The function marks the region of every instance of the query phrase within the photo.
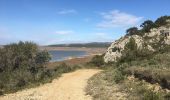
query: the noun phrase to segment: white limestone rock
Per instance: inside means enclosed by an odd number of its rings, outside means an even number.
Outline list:
[[[164,43],[170,45],[170,28],[169,28],[166,26],[161,26],[163,27],[155,28],[151,29],[149,33],[145,33],[143,37],[138,35],[127,36],[123,37],[118,40],[117,40],[111,44],[111,45],[108,49],[104,57],[104,60],[106,63],[115,61],[122,56],[121,51],[125,50],[124,49],[124,46],[128,43],[131,37],[133,37],[135,40],[138,47],[138,49],[143,48],[143,43],[147,43],[147,48],[152,51],[155,51],[153,47],[149,44],[158,43],[160,40],[161,36],[162,36],[166,37],[164,39]],[[167,34],[168,32],[168,36]]]
[[[141,48],[143,43],[143,41],[142,37],[141,37],[137,35],[132,35],[134,36],[123,37],[120,39],[112,43],[110,47],[108,49],[104,57],[104,61],[107,62],[117,61],[116,60],[116,59],[121,57],[122,56],[121,51],[125,50],[124,49],[124,46],[128,43],[131,37],[133,37],[135,40],[137,44],[138,48]]]

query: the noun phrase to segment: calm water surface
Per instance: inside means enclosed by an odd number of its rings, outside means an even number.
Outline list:
[[[68,59],[72,57],[82,57],[88,54],[87,53],[86,51],[66,51],[58,50],[56,51],[50,51],[48,52],[52,55],[52,59],[51,62],[58,61],[62,61]]]

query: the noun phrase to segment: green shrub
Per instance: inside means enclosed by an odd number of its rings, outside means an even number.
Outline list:
[[[141,29],[143,33],[150,32],[150,30],[156,26],[154,22],[151,20],[148,20],[144,21],[140,26],[143,28]]]
[[[166,69],[168,70],[164,70],[159,68],[151,68],[150,66],[148,67],[132,67],[124,69],[124,71],[122,71],[128,75],[133,75],[137,78],[141,80],[144,80],[150,83],[157,83],[163,88],[165,88],[170,89],[170,70]]]
[[[45,64],[45,63],[50,61],[51,59],[51,57],[47,51],[40,51],[42,52],[38,52],[36,55],[35,62],[38,64]]]
[[[46,63],[51,59],[49,53],[46,51],[40,51],[35,43],[29,42],[18,42],[20,43],[15,43],[7,45],[0,49],[0,85],[1,83],[0,89],[4,90],[4,92],[17,91],[15,90],[21,89],[27,85],[37,82],[41,80],[41,75],[42,77],[45,71],[46,73]]]
[[[58,67],[57,65],[56,71],[58,71],[60,73],[64,73],[72,71],[71,67],[66,64],[67,63],[64,63],[60,64]]]
[[[122,52],[122,57],[120,58],[120,62],[130,62],[136,59],[137,57],[137,45],[134,38],[130,38],[129,42],[125,45],[124,50]]]
[[[113,77],[115,82],[118,83],[125,78],[124,77],[124,76],[120,70],[116,69],[115,69],[114,73],[114,77]]]
[[[60,63],[62,64],[58,65],[53,69],[52,68],[50,72],[54,74],[53,76],[58,76],[62,74],[63,73],[71,72],[72,71],[76,71],[74,70],[79,69],[82,67],[78,65],[70,66],[65,63]]]
[[[142,34],[141,34],[140,29],[139,31],[137,27],[132,27],[126,30],[126,36],[139,35],[144,35]]]
[[[156,20],[155,23],[157,27],[158,27],[162,26],[167,25],[167,20],[170,19],[170,16],[162,16]]]
[[[98,55],[94,56],[90,62],[92,64],[98,67],[102,67],[100,66],[104,65],[104,54],[102,55]]]
[[[18,87],[22,87],[26,85],[26,81],[22,78],[23,79],[19,79],[18,82],[16,86]]]
[[[160,93],[156,93],[151,90],[148,90],[148,91],[144,93],[144,95],[143,100],[162,100],[163,98],[163,97]]]

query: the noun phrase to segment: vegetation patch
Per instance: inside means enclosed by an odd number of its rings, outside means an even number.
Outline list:
[[[135,77],[140,79],[141,81],[142,79],[150,83],[155,84],[153,83],[158,83],[164,88],[170,89],[170,70],[164,70],[158,69],[146,68],[136,67],[133,67],[125,69],[125,73],[127,73],[129,75],[134,75]]]
[[[151,84],[147,82],[140,80],[140,79],[129,76],[124,76],[124,79],[122,80],[118,83],[116,81],[115,76],[118,73],[115,73],[116,71],[117,70],[112,67],[111,67],[106,70],[93,76],[93,77],[88,80],[88,85],[86,88],[86,92],[87,94],[92,96],[94,100],[169,100],[170,98],[169,94],[169,90],[165,89],[162,89],[159,85],[155,84]]]
[[[115,70],[111,69],[113,70],[110,69],[95,75],[91,78],[88,81],[88,86],[86,88],[86,92],[87,94],[92,96],[94,100],[123,100],[121,99],[126,100],[127,95],[125,91],[120,90],[120,85],[116,84],[115,79]]]
[[[58,65],[52,69],[48,69],[47,66],[47,64],[51,58],[48,52],[39,50],[37,45],[31,42],[18,42],[20,43],[15,43],[7,45],[2,48],[0,48],[0,95],[2,95],[6,93],[16,92],[17,91],[26,88],[34,87],[38,85],[53,81],[51,80],[58,77],[63,73],[70,72],[82,67],[74,65],[75,66],[68,66],[67,64],[63,63],[59,65]]]
[[[103,67],[105,63],[104,60],[104,54],[100,55],[98,55],[94,56],[90,62],[88,62],[88,64],[94,66],[99,67]]]

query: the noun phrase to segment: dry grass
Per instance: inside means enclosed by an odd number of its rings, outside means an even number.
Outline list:
[[[154,68],[153,70],[153,68],[137,67],[132,67],[125,69],[125,73],[129,75],[133,75],[132,74],[136,77],[142,80],[142,79],[148,81],[146,82],[154,83],[158,83],[164,88],[170,89],[170,70],[168,69],[162,69]]]
[[[102,73],[97,74],[91,78],[90,78],[88,82],[88,86],[86,88],[86,92],[87,94],[92,96],[94,100],[169,100],[170,96],[170,90],[161,88],[159,84],[151,84],[145,81],[141,80],[137,79],[139,78],[129,77],[129,76],[124,78],[124,80],[123,80],[117,84],[116,83],[114,77],[116,73],[115,74],[115,69],[111,68],[105,71],[101,72]]]
[[[155,85],[148,83],[144,81],[141,81],[133,77],[128,77],[127,80],[126,78],[122,84],[121,90],[125,90],[128,94],[129,92],[128,99],[129,100],[164,100],[163,93],[165,94],[165,91],[162,89],[161,89],[159,85]]]
[[[114,82],[113,78],[113,74],[115,74],[111,71],[106,71],[102,72],[98,74],[97,74],[88,80],[88,86],[86,88],[86,92],[87,94],[92,96],[94,100],[127,100],[126,98],[127,94],[124,91],[120,90],[120,86]]]

